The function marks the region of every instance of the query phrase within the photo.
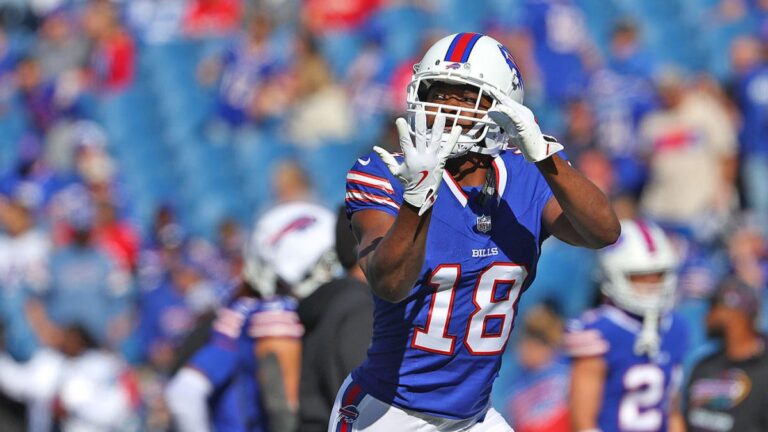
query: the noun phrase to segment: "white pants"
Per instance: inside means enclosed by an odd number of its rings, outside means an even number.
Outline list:
[[[354,383],[350,377],[346,378],[337,395],[332,411],[329,423],[328,432],[513,432],[513,430],[496,410],[490,407],[484,412],[470,419],[456,420],[436,417],[390,405],[362,392],[358,384]]]

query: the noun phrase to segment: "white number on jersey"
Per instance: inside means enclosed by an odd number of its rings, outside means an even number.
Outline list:
[[[477,281],[473,295],[473,301],[476,310],[470,315],[464,343],[470,353],[477,355],[496,355],[502,352],[511,332],[515,312],[514,307],[520,295],[523,284],[528,274],[527,269],[523,266],[511,263],[495,263],[483,270]],[[455,293],[461,274],[461,267],[456,264],[438,266],[429,278],[428,284],[435,288],[426,322],[424,327],[415,329],[411,347],[430,352],[449,355],[454,353],[456,337],[448,334],[448,327],[452,312]],[[499,333],[489,334],[487,330],[488,322],[493,319],[501,320]],[[502,284],[512,285],[505,297],[497,298],[497,287]]]
[[[627,393],[622,399],[619,409],[619,425],[622,430],[633,431],[658,431],[662,425],[662,413],[658,406],[664,395],[664,373],[660,368],[652,364],[642,364],[631,367],[624,375],[623,383]]]

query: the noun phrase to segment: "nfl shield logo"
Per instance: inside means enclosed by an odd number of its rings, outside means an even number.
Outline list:
[[[477,217],[477,220],[476,227],[479,232],[486,233],[490,231],[491,229],[491,217],[487,215],[482,215]]]

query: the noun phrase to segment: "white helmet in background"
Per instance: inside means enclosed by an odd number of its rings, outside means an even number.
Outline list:
[[[643,352],[654,353],[658,352],[660,342],[657,329],[659,316],[673,307],[677,277],[678,257],[671,243],[661,228],[655,224],[640,219],[630,220],[621,220],[621,234],[617,242],[599,252],[599,261],[604,278],[601,287],[603,293],[618,307],[629,312],[644,317],[643,328],[634,350],[639,354]],[[657,283],[641,283],[632,281],[629,276],[662,273],[661,280]]]
[[[462,133],[452,157],[460,156],[468,152],[496,155],[507,147],[508,135],[486,115],[488,111],[480,108],[480,102],[483,96],[490,96],[493,100],[491,110],[501,98],[509,97],[519,103],[523,102],[524,89],[520,73],[509,50],[493,38],[479,33],[459,33],[443,38],[430,47],[420,62],[414,65],[414,75],[408,86],[407,104],[412,134],[414,134],[414,113],[425,110],[428,115],[444,114],[447,120],[446,124],[450,126],[456,125],[459,120],[471,121],[473,125],[470,130]],[[475,86],[480,90],[474,108],[459,108],[445,104],[425,102],[425,98],[430,86],[436,82]]]
[[[315,204],[303,202],[292,202],[272,208],[257,220],[254,230],[247,245],[244,275],[246,279],[261,294],[266,297],[275,296],[278,283],[283,283],[295,297],[302,298],[308,296],[318,287],[340,274],[340,268],[334,249],[336,216],[324,207]]]
[[[643,315],[650,310],[666,311],[673,306],[675,289],[677,280],[676,271],[678,263],[678,258],[670,242],[662,229],[655,224],[637,219],[637,220],[621,220],[621,236],[615,244],[600,251],[599,260],[604,278],[602,290],[617,306],[634,314]],[[662,281],[656,286],[649,286],[645,292],[639,292],[636,285],[628,278],[634,274],[650,274],[653,273],[663,273]]]

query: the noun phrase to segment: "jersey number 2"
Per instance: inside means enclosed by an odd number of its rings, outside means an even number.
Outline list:
[[[473,294],[474,312],[469,316],[464,343],[470,353],[476,355],[496,355],[502,353],[509,337],[514,319],[516,303],[520,296],[523,284],[528,274],[527,269],[523,266],[511,263],[494,263],[482,271],[476,282]],[[434,353],[450,355],[454,353],[456,336],[447,334],[457,287],[461,274],[461,266],[457,264],[448,264],[437,267],[429,278],[428,284],[435,288],[425,326],[415,328],[411,347]],[[488,329],[489,321],[500,320],[499,331],[491,333]],[[502,285],[512,285],[504,297],[497,297],[497,289]]]
[[[664,395],[664,373],[660,368],[652,364],[641,364],[632,367],[626,372],[623,378],[623,383],[627,393],[622,399],[619,411],[619,422],[622,430],[633,431],[655,431],[660,429],[662,425],[662,412],[658,407]]]

